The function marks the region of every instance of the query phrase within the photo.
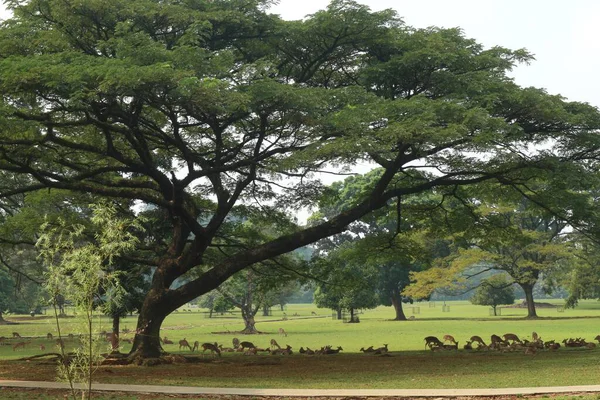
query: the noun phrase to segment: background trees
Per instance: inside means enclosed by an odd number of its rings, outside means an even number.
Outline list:
[[[543,90],[518,88],[505,74],[515,63],[530,61],[528,52],[495,47],[487,50],[455,29],[413,29],[404,25],[393,11],[370,12],[369,8],[348,0],[335,0],[325,9],[301,21],[283,21],[265,11],[268,1],[124,1],[67,3],[57,0],[33,0],[11,3],[15,17],[0,27],[0,170],[17,177],[2,193],[3,200],[49,188],[113,198],[121,202],[150,204],[164,212],[170,238],[144,257],[143,263],[153,267],[152,281],[140,312],[132,356],[155,357],[161,353],[158,337],[162,321],[172,310],[216,288],[238,272],[344,230],[346,226],[400,197],[494,180],[519,189],[532,177],[547,171],[567,170],[584,172],[597,157],[599,116],[594,107],[547,95]],[[240,205],[257,207],[265,214],[290,213],[316,201],[323,186],[312,173],[329,167],[348,168],[360,160],[379,165],[381,173],[333,216],[310,227],[287,227],[249,247],[235,247],[223,257],[213,257],[214,250],[225,249],[228,225]],[[530,151],[535,144],[554,142],[552,150]],[[434,169],[436,174],[421,175],[422,168]],[[176,279],[186,283],[174,288]]]
[[[515,298],[513,286],[513,282],[501,274],[497,274],[484,280],[478,288],[473,293],[473,295],[470,300],[474,305],[484,305],[491,306],[495,317],[497,314],[497,305],[506,305],[514,303]]]

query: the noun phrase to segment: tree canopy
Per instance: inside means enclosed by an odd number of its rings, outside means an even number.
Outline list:
[[[132,356],[160,356],[159,329],[165,317],[176,308],[217,287],[238,271],[343,231],[347,225],[401,196],[445,188],[449,197],[457,187],[493,180],[523,190],[530,177],[566,171],[583,175],[597,160],[599,113],[594,107],[547,94],[543,89],[520,88],[506,74],[515,64],[533,60],[525,50],[485,48],[456,29],[406,27],[392,9],[376,12],[351,0],[333,0],[327,8],[299,21],[284,21],[268,12],[267,0],[121,0],[99,1],[28,0],[8,2],[15,16],[0,26],[0,161],[2,201],[44,189],[58,189],[153,205],[164,212],[171,233],[163,251],[144,260],[156,270],[140,313]],[[353,197],[336,215],[312,226],[286,228],[251,247],[232,247],[220,257],[209,256],[218,244],[224,249],[227,222],[240,206],[265,214],[290,213],[317,200],[323,188],[315,172],[330,168],[349,168],[359,161],[374,163],[383,169],[379,177]],[[194,276],[181,286],[171,287],[179,277]],[[416,171],[425,168],[435,172],[424,177]],[[534,151],[534,145],[553,144]]]

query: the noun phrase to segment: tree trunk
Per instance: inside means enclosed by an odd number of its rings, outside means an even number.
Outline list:
[[[111,347],[113,352],[118,352],[119,348],[119,341],[120,321],[120,317],[118,314],[114,314],[112,320],[112,328],[111,343]]]
[[[393,306],[395,310],[395,316],[394,320],[397,321],[406,321],[407,319],[403,310],[402,302],[402,298],[399,294],[393,293],[391,297],[391,301]]]
[[[164,296],[166,291],[154,288],[152,288],[147,295],[141,308],[137,323],[136,332],[133,345],[129,356],[132,360],[140,358],[157,358],[164,354],[163,350],[160,343],[160,328],[164,320],[167,316],[181,305],[172,301]]]
[[[251,316],[249,317],[245,317],[244,320],[245,326],[244,330],[241,331],[241,333],[246,334],[255,334],[259,333],[255,326],[255,322],[254,318]]]
[[[4,323],[6,322],[4,318],[3,317],[1,309],[0,312],[0,323]]]
[[[496,305],[492,305],[493,311],[493,315],[496,316],[497,316],[497,307]]]
[[[350,308],[350,318],[349,322],[353,323],[354,321],[355,323],[354,316],[354,309],[352,308]]]
[[[337,314],[337,319],[340,320],[342,319],[342,310],[341,308],[336,310]]]
[[[523,284],[519,285],[521,286],[525,293],[525,297],[528,310],[528,313],[527,318],[536,318],[538,317],[536,311],[535,304],[533,296],[533,285],[527,284]]]
[[[266,305],[263,305],[263,311],[262,315],[265,316],[269,316],[270,307]]]

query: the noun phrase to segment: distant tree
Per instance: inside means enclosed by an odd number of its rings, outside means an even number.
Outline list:
[[[475,291],[470,300],[472,304],[479,305],[490,306],[493,308],[494,316],[497,316],[497,305],[504,305],[513,304],[515,300],[513,285],[513,281],[509,279],[503,274],[498,274],[482,281],[480,286]]]
[[[0,323],[4,323],[6,322],[3,317],[3,313],[8,310],[12,300],[12,293],[14,290],[14,282],[11,276],[7,272],[0,268]]]

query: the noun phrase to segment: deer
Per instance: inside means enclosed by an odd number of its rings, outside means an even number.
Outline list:
[[[283,328],[279,328],[279,331],[278,329],[279,334],[284,336],[287,337],[287,333]]]
[[[596,348],[596,344],[592,342],[588,342],[590,343],[586,343],[585,347],[590,350]]]
[[[242,350],[247,349],[256,349],[256,347],[252,342],[244,341],[242,343],[241,341],[239,345]]]
[[[464,350],[471,350],[473,349],[472,345],[472,341],[467,341],[465,345],[463,347]]]
[[[212,343],[204,343],[200,346],[203,348],[203,354],[206,350],[210,350],[212,355],[213,354],[216,353],[220,358],[221,356],[221,352],[217,345],[217,342],[214,342],[214,344]]]
[[[17,342],[19,343],[15,343],[12,347],[13,351],[14,351],[20,347],[22,347],[24,349],[27,344],[31,342]]]
[[[486,345],[485,343],[480,336],[478,336],[474,335],[476,336],[471,336],[470,341],[471,343],[475,342],[479,342],[478,343],[485,346]]]
[[[281,349],[281,347],[277,342],[275,339],[271,339],[270,342],[270,346],[271,350],[275,348],[276,347],[277,349]]]
[[[46,338],[49,340],[53,340],[53,334],[51,333],[47,333]]]
[[[62,349],[64,349],[64,342],[61,338],[55,340],[56,346]]]
[[[447,341],[455,344],[457,343],[452,335],[448,335],[448,334],[443,336],[443,341],[446,342],[448,342]]]
[[[558,343],[552,343],[546,348],[551,351],[555,351],[559,349],[560,348],[560,344]]]
[[[539,339],[539,338],[538,334],[534,331],[532,333],[532,341],[535,342]]]
[[[384,344],[384,346],[382,347],[380,347],[374,350],[373,354],[379,355],[383,354],[387,354],[388,352],[388,344]]]
[[[222,353],[225,352],[234,352],[235,350],[235,349],[228,347],[223,347],[223,345],[220,345],[218,346],[220,350]]]
[[[332,348],[328,346],[324,351],[323,354],[328,354],[326,355],[333,354],[338,354],[339,352],[343,350],[344,349],[340,346],[339,345],[337,349],[332,349]]]
[[[46,349],[44,344],[40,344],[40,349],[41,351],[45,351],[45,349]]]
[[[598,335],[593,339],[596,340],[599,342],[600,345],[600,335]]]
[[[186,339],[187,338],[183,338],[183,339],[179,341],[179,348],[181,351],[182,347],[187,347],[191,352],[192,350],[192,348],[189,343]]]
[[[75,339],[74,338],[74,337],[73,333],[69,333],[68,335],[68,339],[71,340]]]
[[[174,344],[174,342],[170,340],[165,336],[163,340],[163,344]]]
[[[240,346],[240,340],[237,338],[233,338],[232,340],[233,348],[236,349]]]
[[[362,348],[358,351],[360,351],[364,353],[370,353],[375,351],[376,350],[372,347],[374,346],[370,346],[366,349],[363,348],[365,347],[360,347]]]
[[[15,338],[21,338],[21,335],[17,332],[12,332],[12,337]]]
[[[312,311],[311,314],[312,315],[316,316],[318,314],[314,311]]]
[[[192,352],[198,350],[199,350],[200,343],[198,342],[200,341],[195,341],[192,349]]]
[[[517,335],[510,333],[508,333],[503,335],[504,341],[507,344],[510,339],[514,344],[515,342],[522,343],[522,342],[518,337]]]
[[[535,355],[537,351],[537,349],[536,347],[528,346],[525,349],[525,350],[524,354],[528,354]]]
[[[455,350],[457,351],[459,346],[459,342],[455,342],[454,344],[444,344],[443,347],[446,350]]]
[[[443,347],[443,344],[437,337],[433,336],[428,336],[424,338],[425,344],[425,349],[428,345],[430,348],[435,347]]]
[[[255,347],[251,348],[248,348],[245,352],[244,350],[244,355],[256,355],[257,353],[257,348]]]

